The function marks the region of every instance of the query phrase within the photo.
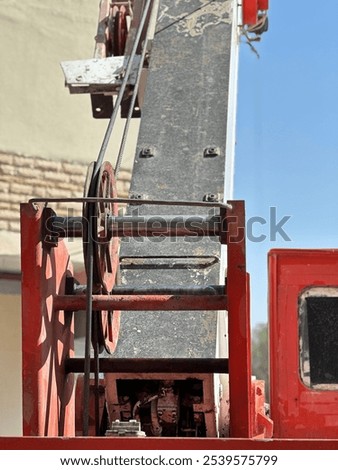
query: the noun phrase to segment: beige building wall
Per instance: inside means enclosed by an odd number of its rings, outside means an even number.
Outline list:
[[[93,56],[99,9],[99,0],[43,0],[28,0],[21,2],[10,0],[0,0],[1,54],[0,80],[1,84],[0,131],[0,151],[47,158],[89,162],[96,159],[107,123],[105,120],[93,120],[91,113],[90,97],[86,95],[70,95],[64,84],[64,78],[60,63],[66,60],[88,59]]]
[[[27,0],[21,3],[13,0],[0,0],[0,29],[1,33],[0,50],[1,61],[0,72],[0,312],[0,372],[1,376],[0,399],[0,435],[21,435],[21,329],[20,286],[20,243],[19,204],[33,197],[68,197],[81,196],[88,164],[96,159],[109,121],[92,119],[90,99],[89,95],[71,95],[65,86],[60,62],[66,60],[88,59],[93,55],[100,0]],[[131,130],[132,136],[127,147],[118,182],[118,191],[121,196],[127,195],[138,125],[137,119]],[[114,164],[124,123],[119,121],[105,158]],[[62,207],[57,209],[61,216]]]
[[[1,343],[0,360],[1,385],[0,390],[0,435],[20,435],[22,431],[21,420],[22,422],[21,385],[22,387],[21,374],[21,310],[20,305],[21,301],[19,293],[20,286],[18,281],[10,281],[0,280],[0,339]]]

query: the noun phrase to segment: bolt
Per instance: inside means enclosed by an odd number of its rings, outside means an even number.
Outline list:
[[[140,157],[146,158],[149,158],[154,156],[154,149],[151,147],[145,147],[141,150]]]
[[[204,195],[203,200],[203,201],[210,202],[219,202],[220,200],[220,198],[218,194],[212,193],[208,193]]]
[[[142,194],[137,193],[133,193],[131,194],[130,195],[130,199],[137,199],[135,200],[139,199],[142,199]]]
[[[204,157],[215,157],[220,155],[220,149],[216,146],[212,146],[205,148],[204,153]]]

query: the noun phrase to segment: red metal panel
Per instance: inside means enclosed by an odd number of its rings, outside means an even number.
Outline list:
[[[283,438],[326,438],[331,439],[337,437],[338,417],[338,390],[315,390],[305,386],[300,377],[299,368],[299,330],[298,307],[299,294],[305,288],[311,286],[338,286],[338,250],[272,250],[269,254],[269,311],[270,333],[270,358],[271,416],[274,422],[274,437]]]
[[[269,6],[269,0],[258,0],[258,9],[261,10],[268,10]]]
[[[41,238],[42,210],[30,204],[21,204],[21,257],[22,279],[22,337],[23,371],[23,435],[55,436],[62,435],[74,435],[74,405],[72,376],[66,377],[63,368],[63,362],[66,357],[73,355],[74,332],[72,314],[66,314],[62,311],[52,311],[53,296],[64,293],[65,287],[65,278],[67,271],[71,274],[71,267],[69,263],[69,256],[63,242],[59,243],[58,247],[47,250],[43,249]]]
[[[248,276],[246,272],[245,241],[245,213],[243,201],[229,201],[233,209],[227,211],[227,240],[228,254],[227,267],[228,323],[229,351],[229,378],[230,410],[230,437],[251,437],[253,432],[251,410],[251,346],[249,300],[249,287]]]
[[[258,0],[243,0],[242,12],[243,24],[244,25],[253,25],[257,23],[258,17]]]

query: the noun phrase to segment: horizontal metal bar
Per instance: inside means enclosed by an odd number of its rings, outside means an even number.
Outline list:
[[[108,310],[152,311],[211,311],[226,310],[227,306],[227,295],[186,295],[136,295],[92,295],[92,308],[97,311]],[[54,299],[53,307],[55,311],[59,310],[72,311],[86,310],[86,302],[87,300],[85,295],[56,295]]]
[[[115,358],[99,358],[99,370],[103,373],[185,373],[196,373],[201,374],[208,373],[228,373],[228,358],[217,358],[152,358]],[[84,371],[84,358],[69,358],[65,360],[65,369],[66,373],[80,373]],[[94,359],[90,360],[90,371],[94,373]]]
[[[120,256],[120,269],[186,269],[206,269],[220,262],[219,257],[214,255],[164,255],[144,256],[137,255],[133,256]]]
[[[109,216],[107,220],[107,237],[109,240],[112,236],[119,237],[154,237],[158,236],[175,237],[180,237],[189,236],[193,237],[212,236],[218,236],[221,230],[221,220],[220,216],[210,216],[210,217],[191,215],[182,216],[178,215],[156,216]],[[88,222],[82,217],[63,217],[55,216],[47,221],[47,230],[53,234],[62,237],[82,237],[83,231],[83,226]]]
[[[163,285],[153,286],[114,286],[111,295],[170,295],[174,296],[179,295],[223,295],[226,289],[225,285],[187,286],[167,286]],[[74,290],[74,294],[79,295],[86,293],[86,285],[77,285]]]
[[[170,200],[155,200],[141,199],[119,198],[112,198],[90,197],[76,197],[72,198],[31,198],[29,201],[30,204],[34,204],[42,202],[45,203],[59,203],[64,202],[75,203],[94,202],[92,203],[108,202],[137,205],[154,205],[175,206],[208,207],[212,208],[216,207],[228,209],[232,208],[231,204],[220,202],[196,201]]]

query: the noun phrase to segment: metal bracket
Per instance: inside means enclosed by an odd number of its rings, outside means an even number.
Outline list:
[[[61,62],[61,66],[65,77],[65,84],[69,89],[70,93],[74,94],[89,93],[112,93],[117,92],[122,83],[125,71],[127,67],[129,56],[114,56],[102,59],[91,59]],[[140,55],[136,55],[134,59],[128,81],[128,85],[135,85],[137,73],[140,61]]]

